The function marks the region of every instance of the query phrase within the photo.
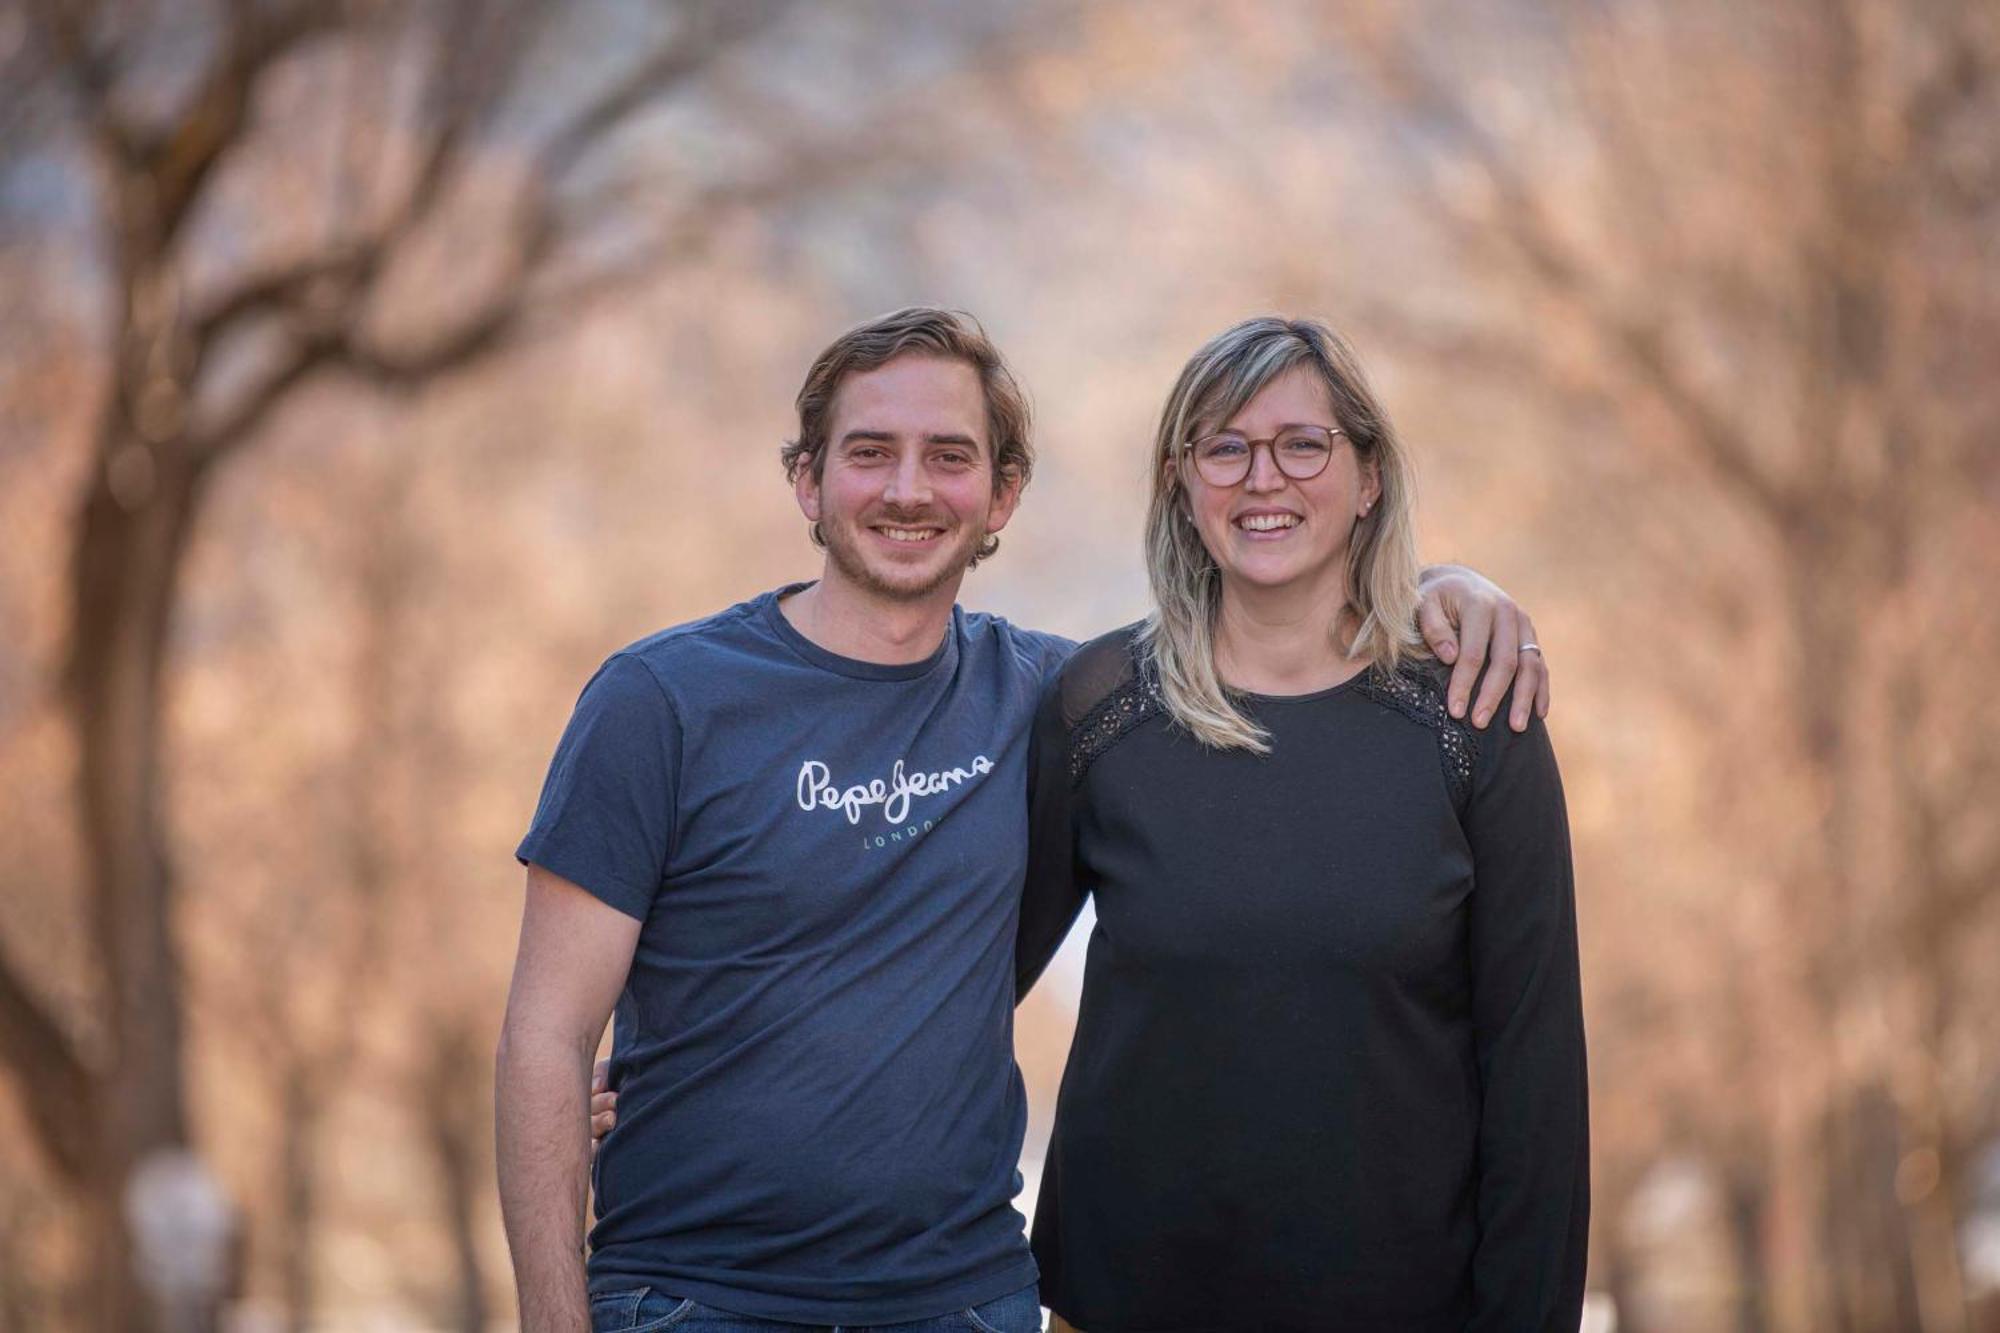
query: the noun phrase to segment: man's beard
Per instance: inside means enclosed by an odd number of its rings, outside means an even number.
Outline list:
[[[884,579],[879,572],[871,567],[856,543],[849,539],[853,529],[844,525],[822,523],[820,529],[829,558],[844,579],[868,593],[897,601],[917,601],[929,597],[968,569],[977,545],[961,543],[955,559],[948,559],[939,565],[935,574],[917,583]],[[948,528],[939,541],[954,541]]]

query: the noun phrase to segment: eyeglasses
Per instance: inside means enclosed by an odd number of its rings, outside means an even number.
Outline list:
[[[1256,447],[1267,446],[1275,466],[1285,477],[1300,481],[1312,479],[1324,471],[1332,455],[1334,438],[1345,433],[1342,429],[1308,425],[1285,426],[1275,437],[1251,440],[1236,432],[1218,432],[1181,445],[1181,450],[1192,458],[1198,475],[1210,485],[1222,488],[1238,485],[1249,475]]]

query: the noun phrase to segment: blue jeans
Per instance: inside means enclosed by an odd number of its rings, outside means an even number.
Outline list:
[[[623,1292],[608,1292],[591,1298],[592,1333],[752,1333],[1040,1333],[1041,1325],[1037,1286],[1032,1286],[966,1310],[915,1321],[891,1324],[825,1326],[796,1324],[735,1314],[643,1287]]]

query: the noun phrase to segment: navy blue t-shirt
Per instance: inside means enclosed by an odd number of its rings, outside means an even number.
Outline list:
[[[611,1075],[620,1117],[597,1154],[589,1281],[593,1294],[645,1286],[752,1316],[822,1324],[914,1321],[985,1302],[1036,1279],[1013,1199],[1027,1109],[1012,1055],[1013,944],[1026,855],[1026,739],[1041,687],[1072,643],[954,608],[950,631],[930,659],[907,665],[868,664],[823,651],[793,629],[776,605],[791,587],[645,639],[610,657],[585,688],[557,751],[519,859],[540,864],[644,923],[615,1015]]]

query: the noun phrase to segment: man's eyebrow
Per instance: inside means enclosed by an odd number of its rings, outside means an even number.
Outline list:
[[[890,431],[868,428],[857,428],[844,433],[839,443],[859,441],[890,443],[896,439],[896,435]],[[928,433],[923,436],[924,443],[951,445],[978,448],[978,440],[968,434],[953,432]]]

